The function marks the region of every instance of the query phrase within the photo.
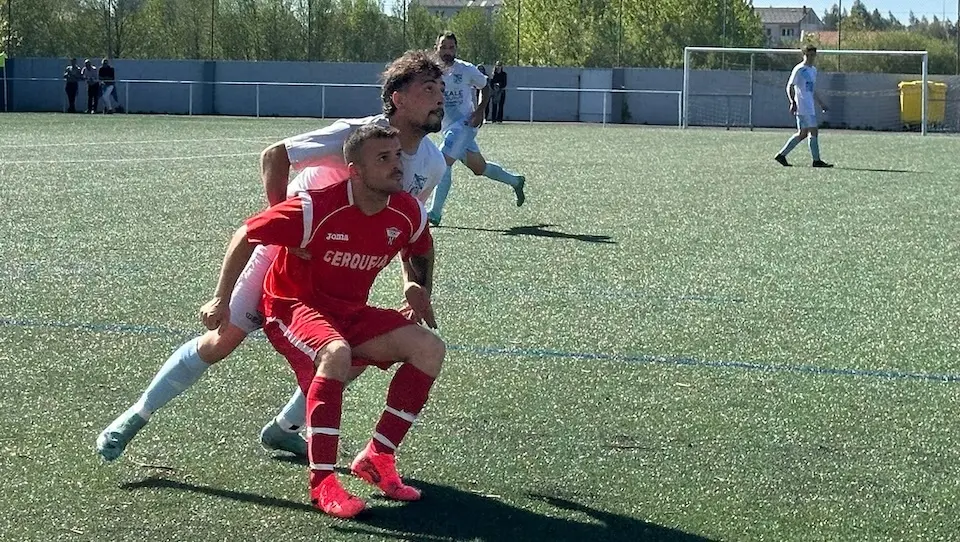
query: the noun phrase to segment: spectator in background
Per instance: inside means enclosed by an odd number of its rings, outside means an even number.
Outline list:
[[[92,65],[90,59],[85,59],[84,67],[82,71],[83,77],[87,84],[87,113],[96,113],[99,101],[100,88],[99,79],[97,68]]]
[[[115,70],[110,64],[108,58],[103,58],[99,72],[99,78],[101,82],[102,90],[102,97],[104,101],[104,112],[109,114],[114,112],[115,108],[115,103],[119,107],[119,101],[117,95],[115,79]]]
[[[478,71],[489,78],[485,67],[483,64],[479,64],[476,66]],[[484,116],[485,120],[490,118],[490,104],[488,103],[485,110]],[[476,90],[475,95],[475,103],[480,104],[480,90]]]
[[[491,111],[490,121],[499,123],[503,123],[503,111],[505,100],[507,81],[507,74],[503,69],[501,61],[496,62],[491,82],[492,96],[490,101]]]
[[[70,62],[67,66],[63,75],[65,82],[65,90],[68,100],[68,113],[76,113],[75,102],[78,92],[79,83],[83,78],[81,68],[77,64],[77,58],[71,58]]]

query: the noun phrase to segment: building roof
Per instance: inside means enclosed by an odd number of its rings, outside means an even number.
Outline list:
[[[808,14],[812,13],[816,23],[820,23],[820,20],[813,8],[804,7],[794,8],[764,7],[755,7],[754,10],[761,20],[762,24],[799,24]]]
[[[492,8],[497,8],[503,6],[504,0],[412,0],[411,3],[415,3],[428,8],[464,8],[469,7]]]

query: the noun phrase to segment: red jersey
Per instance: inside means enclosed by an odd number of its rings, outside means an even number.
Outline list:
[[[421,202],[404,192],[391,195],[385,208],[372,216],[365,215],[353,202],[352,181],[348,180],[322,189],[304,191],[252,217],[246,222],[248,239],[255,243],[307,249],[312,259],[302,258],[283,248],[264,279],[264,301],[268,306],[272,300],[298,301],[333,316],[349,313],[367,305],[370,291],[377,275],[402,250],[405,256],[426,254],[433,246],[427,222],[426,212]]]

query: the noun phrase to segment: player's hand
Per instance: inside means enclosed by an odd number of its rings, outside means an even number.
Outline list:
[[[418,323],[423,322],[429,327],[433,329],[437,329],[437,325],[429,291],[420,284],[413,282],[406,282],[404,289],[404,294],[407,304],[401,311],[410,320]]]
[[[228,320],[229,316],[229,303],[224,301],[219,297],[215,297],[201,307],[200,312],[201,321],[206,328],[210,330],[218,329],[222,323]]]
[[[789,108],[790,113],[794,115],[796,115],[797,111],[797,106],[796,102],[791,102]]]
[[[483,110],[479,109],[475,110],[470,119],[469,124],[471,127],[478,128],[483,125],[485,119]]]

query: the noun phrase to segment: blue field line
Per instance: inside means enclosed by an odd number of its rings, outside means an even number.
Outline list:
[[[783,373],[794,373],[814,375],[865,377],[899,380],[930,381],[951,383],[960,382],[960,374],[919,373],[905,371],[824,367],[812,365],[797,365],[767,364],[739,361],[713,361],[681,356],[662,356],[645,354],[635,355],[560,351],[562,350],[447,344],[447,350],[489,356],[498,356],[606,361],[626,363],[637,363],[714,368]],[[135,324],[89,323],[77,322],[54,322],[11,319],[0,317],[0,327],[71,329],[81,331],[128,333],[173,336],[185,340],[195,336],[198,332],[165,327]],[[263,334],[254,334],[248,340],[265,341]]]

